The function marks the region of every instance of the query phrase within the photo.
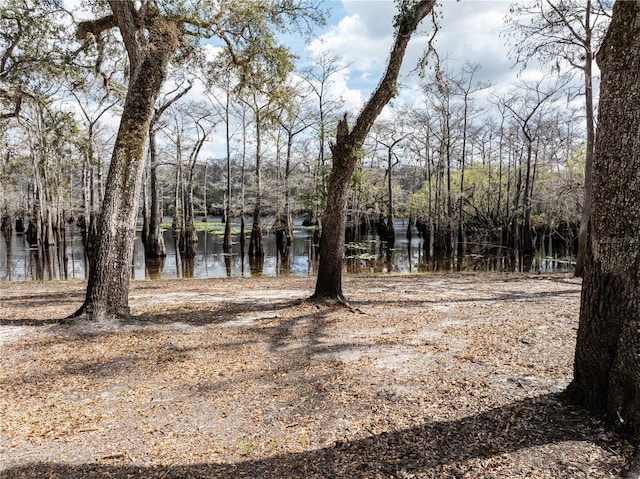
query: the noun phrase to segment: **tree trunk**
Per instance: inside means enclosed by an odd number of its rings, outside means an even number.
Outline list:
[[[168,62],[179,46],[180,32],[177,24],[164,19],[153,2],[148,2],[144,17],[136,10],[133,2],[109,1],[114,16],[108,18],[107,26],[119,26],[130,59],[131,77],[119,129],[112,156],[102,208],[98,224],[96,249],[92,259],[85,301],[81,308],[71,316],[86,316],[96,320],[112,317],[129,317],[128,295],[142,174],[150,121],[155,101],[166,75]],[[104,27],[99,21],[83,23],[80,30],[85,32]]]
[[[531,208],[532,186],[532,160],[533,138],[527,135],[527,157],[525,177],[525,182],[523,196],[523,219],[521,231],[522,244],[521,253],[524,262],[523,271],[529,271],[532,259],[535,253],[535,249],[533,244],[531,222]],[[525,265],[529,264],[529,268]]]
[[[245,220],[244,216],[245,212],[245,194],[246,150],[246,135],[247,137],[245,117],[243,110],[243,144],[242,151],[241,174],[241,207],[240,230],[240,236],[239,238],[242,269],[244,273],[244,260],[246,239],[245,232]]]
[[[189,159],[189,168],[187,177],[186,196],[185,201],[183,201],[183,230],[181,236],[181,241],[180,248],[183,255],[189,258],[195,257],[198,239],[195,223],[194,201],[193,199],[195,175],[195,169],[200,151],[208,135],[200,124],[196,122],[196,125],[199,131],[199,137],[190,154]]]
[[[316,286],[313,298],[319,299],[328,298],[342,302],[346,302],[342,289],[342,262],[344,250],[346,219],[346,206],[350,183],[357,160],[355,149],[344,144],[343,137],[338,136],[336,146],[332,144],[333,156],[333,165],[328,184],[328,196],[331,200],[327,202],[322,224],[322,233],[320,241],[320,258]],[[348,129],[346,114],[344,119],[340,120],[338,128],[338,135]]]
[[[145,245],[145,257],[154,259],[166,256],[166,249],[163,236],[160,227],[162,220],[160,216],[160,201],[158,179],[158,168],[157,149],[155,137],[155,130],[150,127],[149,142],[149,158],[150,162],[149,175],[149,191],[150,199],[149,222],[147,235]]]
[[[232,250],[231,210],[232,189],[231,188],[231,143],[230,120],[230,95],[227,91],[225,107],[225,123],[226,157],[226,195],[224,207],[225,207],[225,228],[223,240],[223,249],[224,253],[231,254]]]
[[[180,237],[180,242],[179,247],[181,252],[185,257],[190,258],[195,257],[198,242],[197,233],[195,226],[195,217],[193,205],[193,172],[189,172],[186,189],[186,197],[183,202],[183,226]]]
[[[160,184],[158,180],[158,158],[156,136],[157,126],[164,112],[173,104],[185,95],[191,89],[192,85],[190,82],[184,89],[169,99],[165,98],[162,104],[155,108],[149,127],[149,187],[150,205],[148,219],[147,235],[143,236],[145,248],[145,259],[157,259],[166,256],[166,248],[163,236],[161,230],[162,217],[161,208],[161,203]],[[160,261],[154,264],[160,264]]]
[[[591,0],[587,0],[585,10],[585,24],[587,27],[585,31],[585,59],[584,70],[585,92],[586,122],[586,144],[584,198],[578,238],[578,249],[576,261],[576,265],[574,273],[576,277],[582,277],[584,269],[584,265],[588,238],[588,223],[591,212],[592,169],[595,133],[593,86],[593,53],[591,48],[592,40],[592,31],[590,25],[590,20]]]
[[[253,221],[249,245],[249,249],[248,254],[250,258],[264,257],[264,242],[261,221],[262,184],[261,183],[261,119],[258,112],[255,119],[256,125],[256,167],[255,171],[256,193],[253,217]]]
[[[358,152],[376,119],[384,107],[396,93],[398,76],[408,43],[417,26],[433,8],[436,0],[423,0],[409,5],[403,3],[395,22],[397,26],[394,42],[384,77],[356,120],[354,127],[350,132],[346,114],[338,123],[336,141],[331,147],[333,158],[333,163],[328,185],[328,200],[323,222],[323,229],[320,244],[320,259],[315,291],[312,299],[331,299],[346,302],[342,291],[342,265],[346,220],[346,209],[348,192],[354,169],[358,159]]]
[[[141,230],[140,237],[143,244],[146,244],[149,234],[150,210],[149,173],[148,164],[143,168],[141,193],[142,197],[141,202],[142,229]]]
[[[574,366],[574,378],[566,392],[569,399],[586,407],[595,414],[603,415],[622,431],[640,440],[640,166],[640,32],[640,2],[616,2],[610,27],[597,57],[602,74],[599,120],[594,153],[590,217],[579,325]]]
[[[388,207],[386,229],[386,238],[388,251],[395,247],[395,238],[394,215],[394,206],[392,176],[392,169],[394,165],[392,163],[392,150],[393,146],[388,147],[388,181],[387,185],[388,195]]]

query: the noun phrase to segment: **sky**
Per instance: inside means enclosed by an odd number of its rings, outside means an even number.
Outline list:
[[[384,69],[393,39],[392,23],[396,10],[394,0],[324,0],[323,6],[328,12],[327,25],[319,30],[316,38],[305,44],[303,40],[292,37],[294,50],[303,58],[327,50],[339,57],[350,67],[342,73],[337,87],[343,89],[345,100],[352,106],[365,100],[376,85]],[[509,12],[510,0],[441,0],[435,10],[441,15],[439,20],[440,28],[435,38],[435,44],[441,58],[447,57],[452,66],[468,61],[480,64],[479,79],[501,85],[512,84],[518,71],[512,69],[505,40],[501,35],[505,17]],[[433,30],[429,19],[425,19],[414,36],[406,54],[403,70],[405,74],[415,67]],[[82,0],[64,0],[65,6],[76,11]],[[86,18],[87,14],[80,14],[78,18]]]
[[[328,25],[317,38],[303,48],[307,55],[327,50],[342,58],[349,67],[337,82],[336,87],[342,91],[348,109],[361,105],[376,86],[385,67],[388,54],[393,43],[393,30],[392,23],[395,12],[395,3],[389,0],[331,0],[325,3],[331,13]],[[507,90],[517,79],[518,69],[514,69],[508,54],[509,47],[502,33],[511,2],[504,0],[444,0],[437,6],[439,29],[435,37],[435,46],[441,59],[446,59],[453,70],[467,62],[480,64],[477,80],[490,82],[501,90]],[[405,56],[401,94],[408,98],[416,82],[416,76],[406,77],[416,66],[433,32],[431,20],[427,18],[418,29],[411,42]]]

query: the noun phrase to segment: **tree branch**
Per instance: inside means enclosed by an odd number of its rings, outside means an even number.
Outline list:
[[[112,14],[107,16],[93,20],[83,21],[79,23],[76,33],[76,38],[79,40],[92,40],[99,37],[101,33],[117,26],[115,18]]]
[[[374,122],[384,107],[396,92],[396,83],[407,46],[413,33],[422,19],[432,10],[435,4],[435,0],[422,0],[409,7],[404,1],[396,20],[397,30],[387,69],[378,87],[373,94],[358,117],[351,136],[355,140],[354,147],[359,148]]]

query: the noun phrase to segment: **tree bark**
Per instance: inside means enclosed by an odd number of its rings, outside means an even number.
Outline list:
[[[328,183],[328,200],[322,223],[323,229],[320,244],[320,257],[316,287],[312,299],[329,299],[346,302],[342,289],[342,261],[344,253],[344,244],[346,220],[346,207],[349,188],[355,166],[358,160],[358,153],[374,122],[386,105],[396,93],[397,80],[407,46],[415,29],[422,20],[434,8],[435,0],[423,0],[409,4],[403,2],[401,9],[396,18],[396,31],[393,48],[390,55],[386,71],[380,83],[357,118],[353,130],[349,130],[346,114],[338,123],[335,145],[330,144],[333,157],[332,169]]]
[[[581,304],[580,317],[574,365],[574,378],[566,392],[567,397],[598,415],[603,415],[621,431],[640,439],[640,74],[640,2],[616,2],[610,27],[596,59],[602,71],[601,96],[593,162],[591,208]]]
[[[86,316],[98,321],[110,317],[128,317],[130,313],[128,303],[128,294],[142,174],[150,121],[155,101],[166,75],[168,62],[180,44],[180,25],[163,18],[154,2],[148,2],[143,16],[137,11],[132,1],[110,0],[114,23],[119,28],[130,59],[131,78],[111,161],[102,208],[98,224],[96,249],[92,259],[84,305],[71,317]]]

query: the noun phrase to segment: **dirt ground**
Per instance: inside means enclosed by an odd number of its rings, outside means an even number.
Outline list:
[[[124,324],[47,324],[45,320],[69,315],[82,304],[84,282],[0,283],[0,477],[5,478],[546,478],[622,478],[633,454],[634,446],[582,412],[559,401],[558,396],[571,379],[581,282],[566,275],[470,274],[347,276],[343,286],[355,310],[303,302],[313,289],[313,279],[254,278],[250,279],[133,281],[130,302],[136,320]]]

